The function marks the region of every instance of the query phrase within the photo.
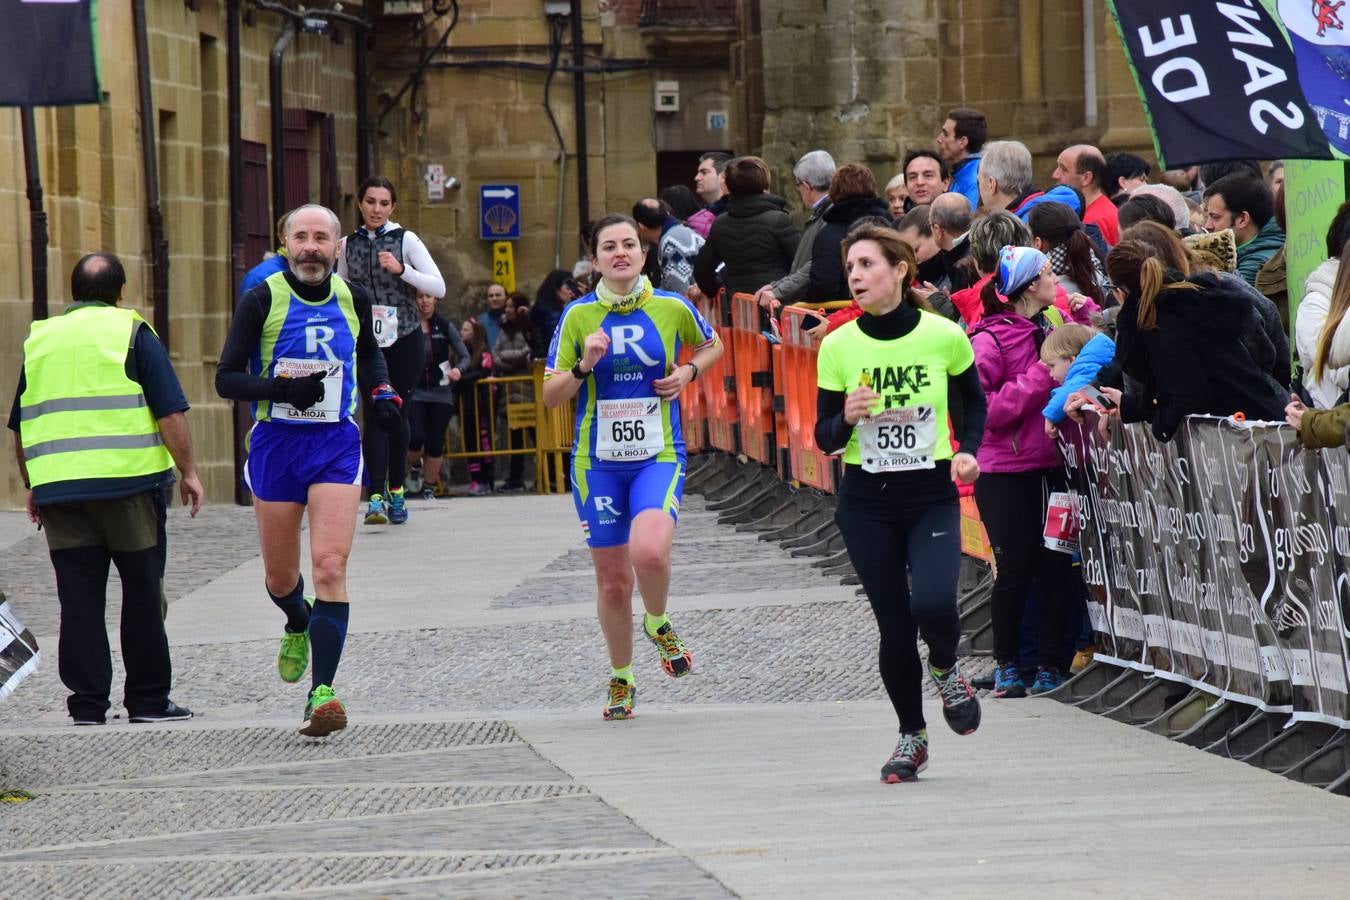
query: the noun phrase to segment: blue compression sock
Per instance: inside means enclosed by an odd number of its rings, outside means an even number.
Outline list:
[[[310,616],[309,633],[313,663],[312,672],[312,688],[322,684],[332,686],[344,646],[349,616],[349,604],[344,602],[333,602],[317,599]]]
[[[270,597],[275,605],[283,611],[288,619],[284,630],[291,633],[303,633],[308,626],[310,618],[310,609],[304,598],[304,578],[300,576],[295,587],[287,595],[279,597],[268,591]]]

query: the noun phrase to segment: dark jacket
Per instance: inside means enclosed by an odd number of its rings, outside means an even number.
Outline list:
[[[720,279],[730,293],[755,293],[759,288],[788,274],[800,237],[785,210],[785,201],[779,197],[766,193],[755,195],[732,195],[728,197],[727,211],[714,222],[695,262],[694,277],[701,291],[708,297],[715,296],[720,286],[717,274],[718,266],[725,263]]]
[[[1189,279],[1202,290],[1171,289],[1163,291],[1156,300],[1157,328],[1142,332],[1137,325],[1139,294],[1133,291],[1125,300],[1117,321],[1117,348],[1115,360],[1100,376],[1102,383],[1120,387],[1120,371],[1141,383],[1142,393],[1125,395],[1121,417],[1126,421],[1148,421],[1157,440],[1171,440],[1187,414],[1227,416],[1242,411],[1248,420],[1282,421],[1288,394],[1269,373],[1275,352],[1249,299],[1211,273],[1196,273]],[[1181,281],[1180,273],[1168,271],[1167,282]]]
[[[843,269],[840,251],[842,241],[853,224],[863,217],[880,216],[889,219],[889,208],[887,202],[877,197],[855,197],[842,200],[832,205],[823,215],[823,223],[815,236],[811,255],[810,278],[801,300],[818,302],[849,299],[850,295]]]

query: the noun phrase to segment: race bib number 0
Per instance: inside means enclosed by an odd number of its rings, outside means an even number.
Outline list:
[[[373,329],[377,344],[381,349],[386,348],[394,344],[398,336],[398,312],[397,307],[377,305],[372,305]]]
[[[271,420],[293,423],[319,423],[336,422],[340,420],[340,408],[342,396],[343,370],[341,363],[320,360],[283,358],[277,361],[274,371],[275,377],[306,378],[317,372],[323,372],[324,398],[305,411],[285,403],[272,403]]]
[[[936,417],[932,406],[892,408],[860,421],[856,429],[859,440],[859,450],[864,472],[883,473],[935,468],[934,453],[936,442]]]
[[[638,461],[654,457],[664,448],[665,442],[660,399],[652,397],[621,400],[600,400],[597,404],[597,433],[596,452],[599,459],[614,461]]]
[[[1066,553],[1077,552],[1079,543],[1079,532],[1077,506],[1078,496],[1071,492],[1051,492],[1044,531],[1044,544],[1050,549]]]

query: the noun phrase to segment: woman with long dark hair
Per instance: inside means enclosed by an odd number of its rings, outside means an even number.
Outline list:
[[[1030,211],[1027,221],[1033,236],[1033,245],[1049,257],[1053,271],[1067,294],[1080,293],[1088,297],[1100,308],[1109,305],[1104,288],[1106,277],[1103,263],[1079,216],[1066,204],[1051,201],[1039,204]]]
[[[891,228],[861,225],[845,236],[840,250],[849,287],[863,314],[826,336],[819,353],[816,443],[825,452],[843,451],[844,467],[836,519],[851,561],[861,579],[878,624],[880,675],[899,720],[900,741],[880,772],[882,783],[913,782],[928,763],[928,736],[922,708],[923,668],[915,641],[921,635],[929,649],[927,671],[938,688],[947,724],[959,734],[970,734],[980,725],[980,704],[960,670],[956,653],[960,632],[956,595],[961,553],[957,481],[972,482],[979,476],[978,453],[984,422],[984,400],[970,344],[960,326],[932,312],[913,290],[917,264],[912,248]],[[954,449],[948,413],[949,396],[961,397],[964,413]]]
[[[383,176],[370,176],[359,186],[357,195],[361,226],[343,240],[338,261],[338,275],[363,286],[371,293],[376,338],[384,354],[391,384],[403,400],[404,419],[401,427],[389,433],[366,428],[363,438],[363,451],[370,494],[365,524],[401,524],[407,521],[404,490],[410,429],[407,418],[411,393],[426,365],[426,343],[421,328],[415,294],[420,290],[439,300],[446,293],[443,277],[423,242],[411,231],[390,220],[397,205],[394,184]]]

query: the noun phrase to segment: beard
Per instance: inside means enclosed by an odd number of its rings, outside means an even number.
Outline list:
[[[290,268],[294,275],[302,282],[309,285],[317,285],[323,283],[332,273],[335,261],[320,253],[309,253],[296,256],[290,260]]]

